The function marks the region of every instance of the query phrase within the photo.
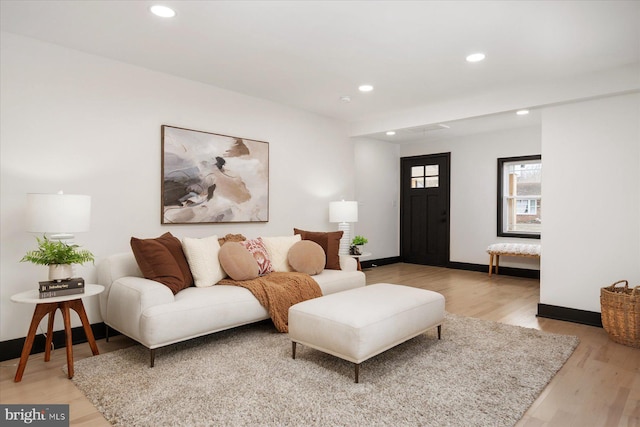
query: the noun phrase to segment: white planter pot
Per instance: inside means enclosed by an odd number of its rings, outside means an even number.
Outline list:
[[[49,281],[59,281],[69,279],[73,276],[73,268],[71,264],[53,264],[49,266]]]

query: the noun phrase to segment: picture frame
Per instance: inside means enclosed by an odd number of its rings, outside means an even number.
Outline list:
[[[269,143],[262,141],[201,131],[166,125],[161,125],[162,162],[161,169],[161,224],[183,224],[269,222]]]

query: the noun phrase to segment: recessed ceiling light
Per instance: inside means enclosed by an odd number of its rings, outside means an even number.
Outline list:
[[[515,113],[518,115],[525,115],[529,114],[529,110],[525,109],[521,110],[519,110]]]
[[[340,101],[345,102],[346,102],[346,103],[351,101],[351,97],[349,96],[342,96],[338,99],[340,99]]]
[[[397,133],[394,131],[388,131],[387,130],[386,135],[391,136],[395,135]]]
[[[372,85],[366,84],[362,85],[360,85],[358,89],[362,92],[369,92],[373,90],[374,89]]]
[[[168,7],[160,5],[155,5],[150,8],[151,12],[157,16],[167,18],[174,17],[177,13],[172,9]]]
[[[486,56],[482,53],[475,53],[470,55],[469,54],[466,58],[466,61],[469,62],[478,62],[484,60]]]

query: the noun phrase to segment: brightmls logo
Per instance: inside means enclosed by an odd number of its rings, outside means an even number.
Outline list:
[[[56,405],[0,405],[0,424],[3,426],[26,426],[24,425],[43,427],[69,427],[69,404],[58,404]]]

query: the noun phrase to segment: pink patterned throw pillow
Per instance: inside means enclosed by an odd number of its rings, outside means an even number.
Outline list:
[[[251,253],[256,260],[258,264],[259,268],[259,274],[262,275],[267,274],[273,272],[272,264],[269,257],[268,252],[261,238],[260,237],[250,240],[239,242],[241,244]]]

